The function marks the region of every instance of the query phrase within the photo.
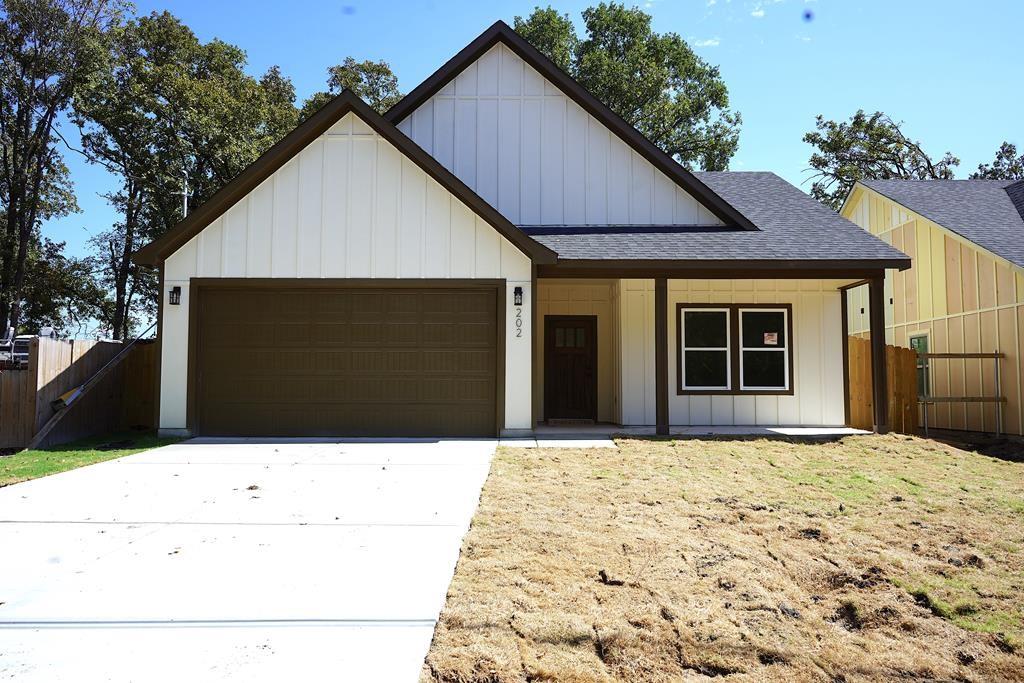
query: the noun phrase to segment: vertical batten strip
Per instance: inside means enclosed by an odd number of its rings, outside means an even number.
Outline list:
[[[324,246],[327,244],[326,233],[328,231],[325,206],[327,199],[327,157],[330,152],[330,138],[326,133],[321,136],[320,175],[319,179],[320,189],[320,200],[319,204],[320,226],[319,271],[318,277],[322,278],[326,277],[326,268],[327,250]]]

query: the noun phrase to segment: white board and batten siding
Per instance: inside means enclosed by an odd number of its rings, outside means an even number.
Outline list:
[[[530,316],[523,316],[523,336],[515,337],[507,333],[514,328],[513,287],[522,286],[525,300],[530,301],[531,265],[529,258],[355,115],[348,114],[165,261],[165,287],[182,287],[182,305],[164,306],[160,428],[185,429],[186,416],[189,286],[190,278],[369,278],[504,279],[507,283],[505,342],[507,376],[520,378],[505,384],[505,429],[528,429],[531,425],[531,390],[529,378],[517,368],[531,367]]]
[[[839,282],[828,280],[669,280],[668,305],[669,346],[668,355],[669,394],[669,419],[671,425],[712,425],[735,426],[764,425],[811,426],[841,426],[845,422],[842,360],[841,309]],[[676,306],[681,303],[742,304],[747,303],[786,303],[792,305],[794,382],[794,395],[677,395],[676,376],[677,348]],[[654,354],[654,293],[652,280],[621,280],[618,294],[621,320],[621,386],[622,424],[627,425],[650,425],[656,422]]]
[[[498,43],[397,125],[401,130],[516,225],[663,225],[668,224],[719,225],[718,218],[504,45]]]

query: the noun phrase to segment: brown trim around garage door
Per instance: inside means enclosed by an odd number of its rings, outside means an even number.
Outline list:
[[[199,327],[202,293],[211,289],[361,289],[493,289],[496,299],[496,357],[495,436],[500,436],[504,426],[505,415],[506,319],[506,281],[502,279],[360,279],[247,278],[191,278],[188,298],[189,310],[186,427],[193,434],[200,434],[197,418],[198,383],[197,379]]]

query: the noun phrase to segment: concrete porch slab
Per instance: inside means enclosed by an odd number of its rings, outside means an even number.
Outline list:
[[[863,430],[842,426],[771,426],[751,425],[729,426],[699,425],[670,425],[670,436],[795,436],[813,438],[828,438],[871,433]],[[606,424],[581,426],[558,426],[538,425],[534,431],[533,438],[546,443],[557,440],[572,440],[579,441],[608,439],[614,435],[656,437],[656,428],[652,426],[621,426]]]

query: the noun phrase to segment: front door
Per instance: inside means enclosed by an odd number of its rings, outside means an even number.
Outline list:
[[[597,364],[596,316],[545,316],[545,418],[550,419],[596,420]]]

